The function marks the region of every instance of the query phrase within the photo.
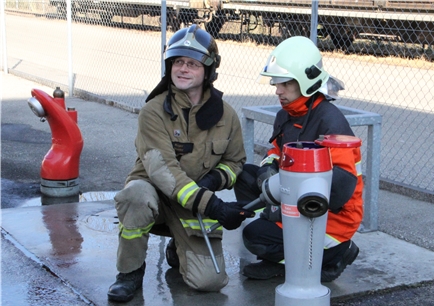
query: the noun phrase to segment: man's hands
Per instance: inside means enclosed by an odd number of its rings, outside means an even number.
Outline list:
[[[224,228],[228,230],[232,230],[238,228],[241,224],[246,218],[250,218],[255,216],[254,212],[242,208],[249,203],[239,202],[224,202],[213,194],[209,201],[205,210],[205,214],[211,218],[217,220]]]

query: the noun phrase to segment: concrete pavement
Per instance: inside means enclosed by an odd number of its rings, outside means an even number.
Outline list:
[[[115,264],[117,241],[116,214],[112,200],[102,200],[45,206],[25,204],[28,199],[40,197],[38,189],[40,162],[50,146],[50,131],[47,124],[41,124],[26,105],[32,88],[40,88],[51,94],[53,89],[15,76],[2,74],[2,255],[2,305],[57,305],[54,299],[48,302],[40,299],[41,295],[48,299],[57,296],[62,305],[112,305],[107,300],[106,293],[116,274]],[[412,286],[434,280],[434,235],[432,224],[434,205],[383,190],[379,194],[379,232],[357,233],[353,239],[360,248],[359,258],[335,281],[326,285],[331,289],[332,302],[347,298],[372,295],[372,292]],[[274,291],[276,286],[284,282],[284,277],[265,281],[250,281],[240,274],[241,267],[256,259],[241,245],[241,228],[230,232],[225,232],[224,247],[227,270],[230,277],[230,283],[218,293],[202,293],[189,289],[183,282],[178,272],[170,268],[165,261],[164,252],[168,239],[156,236],[151,237],[143,291],[139,292],[130,305],[274,305]],[[102,104],[67,97],[67,105],[73,105],[79,112],[79,125],[85,141],[80,168],[80,188],[82,192],[120,190],[135,158],[134,142],[137,115]],[[10,269],[7,261],[12,255],[21,257],[26,266],[17,267],[18,271]],[[34,290],[35,277],[42,283],[53,284],[57,290],[45,290],[41,293]],[[229,200],[235,198],[231,191],[220,192],[222,199]],[[433,300],[427,300],[417,305],[434,305]],[[28,277],[18,278],[20,273],[28,273]],[[44,270],[50,272],[43,275]],[[390,305],[386,302],[380,305]]]

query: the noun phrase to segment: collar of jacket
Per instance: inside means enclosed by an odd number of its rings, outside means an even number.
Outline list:
[[[303,116],[307,114],[310,106],[312,103],[312,109],[314,109],[318,104],[324,100],[324,96],[321,94],[317,95],[313,95],[312,97],[306,97],[302,96],[284,106],[282,106],[283,109],[288,112],[291,116],[295,117],[299,117]]]
[[[196,123],[201,130],[207,130],[213,127],[220,121],[223,116],[223,112],[224,110],[222,97],[223,93],[212,86],[204,92],[204,101],[202,101],[202,105],[196,114]],[[171,116],[171,120],[174,121],[177,119],[178,115],[173,112],[172,103],[172,99],[177,95],[183,94],[177,88],[173,86],[169,92],[164,101],[163,107],[165,112]]]
[[[156,96],[168,90],[168,89],[170,82],[170,77],[169,79],[168,75],[165,75],[160,81],[154,89],[150,93],[145,101],[146,103],[151,100]]]

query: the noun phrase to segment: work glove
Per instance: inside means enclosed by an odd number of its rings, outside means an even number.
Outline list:
[[[261,213],[261,217],[273,222],[282,222],[281,207],[280,205],[274,205],[270,203],[267,202],[266,201],[264,210]]]
[[[278,161],[275,159],[270,163],[268,163],[262,166],[257,170],[256,177],[257,183],[259,190],[262,190],[262,183],[267,179],[279,172],[279,165]]]
[[[221,174],[220,176],[219,170],[214,169],[209,172],[197,182],[197,186],[206,188],[211,191],[215,192],[215,191],[219,190],[220,187],[222,183]]]
[[[209,216],[210,218],[218,221],[224,228],[228,230],[232,230],[238,228],[241,224],[246,218],[250,218],[255,216],[255,212],[248,210],[242,208],[249,203],[239,202],[225,202],[220,199],[216,196],[212,195],[206,207],[205,211],[205,215]]]

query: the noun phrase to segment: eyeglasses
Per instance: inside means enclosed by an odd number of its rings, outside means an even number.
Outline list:
[[[203,65],[195,63],[196,62],[187,62],[181,59],[176,59],[172,61],[173,66],[179,68],[183,67],[185,63],[188,69],[194,70],[198,70],[199,68],[203,67]]]

